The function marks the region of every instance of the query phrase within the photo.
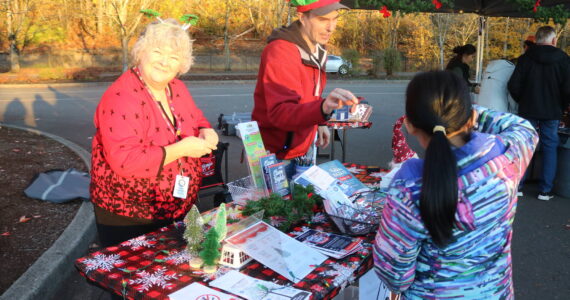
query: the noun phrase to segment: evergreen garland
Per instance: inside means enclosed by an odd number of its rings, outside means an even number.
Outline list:
[[[203,225],[204,225],[203,219],[195,205],[193,205],[191,209],[188,213],[184,219],[185,229],[183,236],[187,243],[186,249],[188,253],[193,256],[197,256],[201,248],[201,245],[204,239]]]
[[[354,0],[354,8],[360,8],[360,6],[373,7],[377,7],[386,18],[391,15],[390,11],[399,11],[403,13],[426,12],[437,10],[443,6],[453,8],[453,1],[449,0]],[[527,16],[544,23],[549,23],[551,19],[556,24],[565,25],[570,16],[570,10],[566,8],[564,4],[560,4],[547,7],[541,6],[541,0],[508,0],[506,1],[519,7],[519,10]]]
[[[354,0],[354,7],[359,9],[361,5],[366,6],[378,7],[378,9],[384,10],[385,15],[391,11],[399,11],[405,14],[408,13],[433,11],[441,8],[442,6],[451,7],[453,6],[453,1],[449,0]]]
[[[551,19],[556,24],[565,25],[567,21],[570,16],[570,10],[566,9],[564,4],[555,5],[557,6],[544,7],[540,5],[541,0],[506,0],[509,2],[518,6],[519,6],[519,10],[526,14],[528,17],[532,17],[536,20],[540,21],[544,23],[549,23]]]
[[[310,185],[306,187],[294,184],[293,187],[292,199],[288,200],[284,199],[280,195],[273,193],[268,197],[264,197],[256,201],[248,201],[242,212],[242,215],[249,216],[264,209],[264,220],[269,223],[269,217],[280,217],[284,219],[284,222],[279,225],[278,229],[282,231],[287,231],[291,225],[303,219],[309,218],[313,216],[313,207],[322,205],[322,198],[314,193],[314,188]]]

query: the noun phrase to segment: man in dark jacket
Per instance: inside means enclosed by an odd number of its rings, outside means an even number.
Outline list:
[[[568,105],[570,98],[570,59],[566,53],[556,47],[557,40],[555,30],[549,26],[545,26],[538,29],[536,36],[536,46],[531,47],[519,58],[513,74],[508,83],[508,88],[513,98],[519,105],[518,109],[519,115],[529,120],[540,133],[540,146],[543,152],[541,181],[539,186],[540,192],[537,199],[544,200],[550,200],[553,196],[551,192],[556,171],[557,164],[558,128],[564,110]]]
[[[254,96],[253,120],[257,121],[266,149],[275,154],[279,159],[291,163],[286,167],[288,178],[294,175],[295,165],[306,165],[314,162],[315,148],[315,139],[318,146],[326,147],[330,141],[330,131],[325,125],[332,111],[339,107],[340,102],[358,101],[350,91],[335,88],[326,98],[321,98],[326,82],[325,66],[327,53],[324,47],[334,32],[339,14],[338,9],[348,9],[337,0],[292,0],[291,3],[297,7],[299,19],[287,27],[275,29],[268,39],[268,44],[263,51]]]

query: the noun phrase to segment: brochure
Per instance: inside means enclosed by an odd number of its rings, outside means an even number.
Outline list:
[[[286,286],[279,285],[272,282],[260,280],[246,275],[234,270],[232,270],[211,282],[210,285],[249,300],[308,300],[312,296],[310,292]]]
[[[199,283],[195,282],[167,296],[172,300],[187,300],[191,299],[202,300],[210,299],[225,300],[238,300],[238,298],[234,296],[212,289]]]
[[[343,193],[349,197],[351,197],[358,193],[370,191],[370,189],[354,176],[342,163],[337,160],[333,160],[319,165],[319,167],[328,173],[340,182],[339,187],[342,189]]]
[[[264,178],[259,160],[261,156],[266,155],[266,151],[262,139],[257,122],[255,120],[250,122],[240,123],[235,126],[239,132],[239,135],[242,140],[247,158],[249,168],[255,187],[259,190],[265,191],[266,187]]]
[[[290,194],[289,185],[286,174],[284,164],[285,163],[281,162],[268,166],[267,169],[270,181],[270,185],[269,186],[272,193],[275,193],[285,198],[288,198]]]
[[[312,229],[310,229],[294,238],[318,250],[322,253],[333,258],[340,259],[362,249],[362,240],[355,238],[319,231]]]
[[[242,231],[237,233],[225,240],[227,242],[239,248],[248,255],[274,271],[278,273],[294,283],[298,282],[314,270],[318,266],[328,258],[316,250],[300,242],[276,229],[264,222],[260,221]]]
[[[260,157],[260,162],[264,176],[265,183],[267,188],[268,188],[268,194],[271,193],[271,189],[270,182],[269,174],[267,168],[269,166],[278,163],[278,161],[275,155],[276,154],[271,153],[270,154],[264,155]]]

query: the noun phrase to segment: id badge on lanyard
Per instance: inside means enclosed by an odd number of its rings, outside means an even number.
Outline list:
[[[176,177],[174,184],[173,191],[173,197],[179,198],[186,199],[189,187],[190,178],[184,175],[182,171],[181,160],[177,159],[178,164],[180,172]],[[176,120],[176,116],[172,99],[172,93],[168,87],[166,91],[168,103],[173,117],[175,119],[176,125],[171,122],[166,115],[165,111],[159,107],[159,109],[162,113],[163,118],[167,125],[167,127],[171,129],[174,134],[176,138],[176,142],[181,141],[181,124],[179,120]],[[138,68],[133,68],[133,72],[138,76],[140,81],[145,87],[147,92],[153,100],[153,102],[158,104],[158,102],[150,91],[143,79]]]
[[[179,174],[176,177],[173,193],[173,196],[177,198],[181,198],[186,199],[187,197],[188,190],[189,186],[189,178],[188,176],[184,176]]]

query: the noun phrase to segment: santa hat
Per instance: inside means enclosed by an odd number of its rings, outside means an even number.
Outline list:
[[[349,9],[347,6],[340,4],[340,0],[288,0],[291,4],[297,8],[297,12],[306,12],[311,11],[311,13],[320,16],[322,16],[334,11],[341,9]]]
[[[401,130],[405,117],[406,116],[401,116],[396,122],[393,127],[392,147],[393,155],[393,163],[400,163],[405,161],[415,156],[417,154],[412,150],[410,149],[407,143],[406,139]]]

